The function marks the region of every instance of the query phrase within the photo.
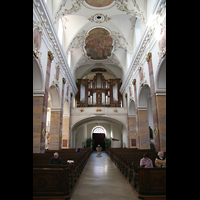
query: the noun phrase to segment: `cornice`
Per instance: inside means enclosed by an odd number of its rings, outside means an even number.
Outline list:
[[[52,42],[53,50],[54,56],[58,57],[59,62],[63,69],[65,73],[65,77],[63,77],[67,80],[69,80],[69,82],[72,87],[74,93],[76,94],[78,91],[78,89],[76,85],[71,72],[68,65],[64,52],[61,46],[57,35],[50,16],[46,5],[43,1],[39,0],[34,0],[33,3],[33,10],[35,10],[38,14],[40,16],[40,20],[43,27],[46,31],[50,41]]]
[[[151,16],[146,24],[146,27],[138,45],[137,49],[134,54],[125,78],[120,90],[121,93],[124,93],[129,83],[129,82],[133,81],[131,79],[135,77],[140,66],[139,64],[142,57],[143,58],[147,56],[146,54],[145,56],[147,46],[152,42],[152,34],[153,36],[155,32],[155,28],[158,22],[157,21],[160,16],[163,15],[163,11],[165,10],[166,4],[165,0],[157,0],[154,6],[153,11]]]

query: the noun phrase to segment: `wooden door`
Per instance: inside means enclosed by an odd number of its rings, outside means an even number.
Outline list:
[[[93,150],[96,151],[96,146],[97,148],[98,144],[102,147],[102,151],[105,151],[105,144],[104,140],[105,136],[105,133],[93,133],[93,138],[95,141],[93,146]]]

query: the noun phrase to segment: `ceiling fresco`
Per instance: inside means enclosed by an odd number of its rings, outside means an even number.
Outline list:
[[[111,54],[113,47],[112,45],[113,41],[111,37],[109,36],[109,32],[106,30],[102,28],[95,28],[89,32],[89,36],[86,38],[85,43],[86,44],[85,49],[87,53],[87,56],[91,58],[89,59],[100,60],[107,59]]]
[[[97,7],[104,7],[109,5],[115,0],[85,0],[85,2],[92,6]]]

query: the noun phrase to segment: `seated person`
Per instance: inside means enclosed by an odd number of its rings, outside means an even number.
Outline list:
[[[160,168],[163,167],[161,168],[166,168],[166,158],[164,157],[164,153],[161,151],[159,151],[158,154],[158,158],[155,159],[155,166]]]
[[[49,164],[63,164],[62,159],[63,158],[60,158],[58,153],[56,151],[54,154],[54,157],[51,158],[49,162]]]
[[[150,154],[146,153],[142,156],[144,157],[140,160],[140,166],[147,168],[153,168],[153,164],[151,158],[150,160],[149,155]]]
[[[76,152],[81,152],[81,149],[80,148],[76,148]]]

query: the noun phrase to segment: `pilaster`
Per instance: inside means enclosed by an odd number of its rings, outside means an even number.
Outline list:
[[[59,136],[60,128],[60,117],[61,111],[55,110],[52,109],[51,112],[51,120],[50,131],[50,135],[49,150],[59,150],[60,148],[60,134]]]
[[[33,153],[40,153],[40,145],[41,137],[43,137],[41,133],[42,116],[43,110],[43,102],[44,97],[42,96],[33,96]]]
[[[140,149],[150,149],[150,140],[149,133],[148,116],[148,110],[146,109],[147,110],[141,109],[143,110],[138,110],[138,115],[139,129],[140,145]]]
[[[51,51],[48,51],[47,66],[46,73],[45,88],[45,92],[43,100],[43,110],[42,115],[41,132],[40,149],[40,153],[45,153],[45,137],[44,137],[46,134],[46,123],[47,113],[48,99],[49,85],[50,77],[51,67],[51,63],[54,58]]]
[[[166,152],[166,95],[157,95],[156,98],[157,105],[158,117],[158,126],[160,138],[160,150],[164,152]]]
[[[159,131],[158,120],[157,105],[155,91],[154,76],[153,71],[152,58],[152,54],[153,53],[149,52],[146,58],[147,64],[148,62],[149,76],[150,83],[151,95],[152,107],[153,117],[154,131],[155,145],[155,149],[157,152],[160,151],[160,140]]]

